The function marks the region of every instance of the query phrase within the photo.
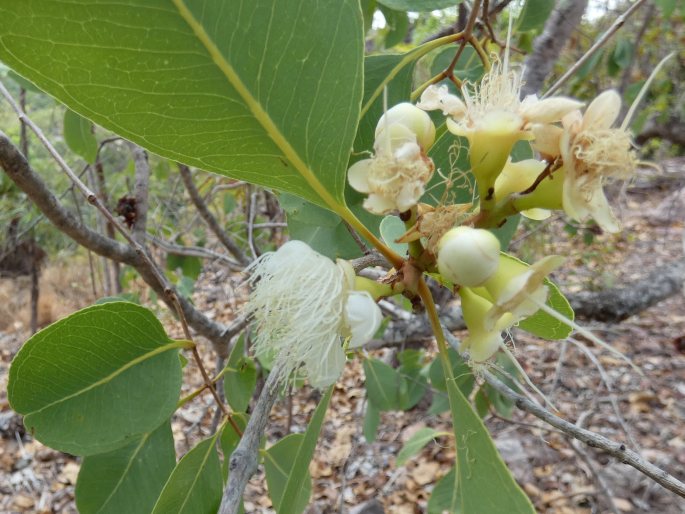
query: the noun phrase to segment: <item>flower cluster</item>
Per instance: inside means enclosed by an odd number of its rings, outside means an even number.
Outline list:
[[[403,212],[416,205],[433,173],[434,167],[432,160],[426,156],[426,151],[433,143],[435,136],[435,128],[427,113],[408,103],[403,103],[395,106],[382,116],[378,123],[375,135],[374,154],[371,158],[358,161],[348,170],[348,181],[355,190],[369,195],[363,204],[366,209],[377,214],[383,214],[397,210]]]
[[[252,267],[250,282],[253,287],[246,310],[253,320],[256,330],[254,349],[257,355],[272,354],[282,381],[301,368],[313,386],[323,388],[335,382],[342,372],[345,362],[343,341],[347,339],[349,348],[357,348],[371,339],[380,326],[382,316],[379,308],[368,292],[354,290],[354,273],[349,263],[342,261],[335,263],[311,249],[307,244],[294,240],[286,243],[276,252],[264,254]]]

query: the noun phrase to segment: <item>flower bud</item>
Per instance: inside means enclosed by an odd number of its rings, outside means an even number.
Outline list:
[[[379,140],[382,134],[388,126],[398,123],[404,125],[414,133],[419,144],[424,151],[431,147],[435,139],[435,128],[432,121],[427,113],[410,103],[400,103],[388,110],[380,119],[377,125],[375,133],[376,140]]]
[[[490,232],[486,230],[462,226],[450,230],[442,238],[438,244],[438,252],[437,263],[439,271],[443,277],[452,282],[463,286],[472,287],[481,285],[496,272],[500,257],[500,244],[497,238]]]
[[[344,320],[346,325],[350,332],[351,337],[349,345],[350,348],[356,348],[361,346],[373,338],[380,326],[383,317],[380,309],[369,293],[365,291],[351,291],[348,296],[345,304],[344,315]]]

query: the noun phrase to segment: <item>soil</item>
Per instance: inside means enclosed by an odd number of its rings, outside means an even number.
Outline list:
[[[514,332],[515,354],[534,383],[552,400],[564,418],[574,422],[581,419],[585,427],[640,451],[642,456],[685,481],[685,298],[681,293],[615,326],[583,322],[643,370],[642,377],[619,358],[586,342],[593,358],[574,343],[540,341],[521,332]],[[376,442],[368,444],[361,433],[365,406],[364,376],[358,360],[348,365],[336,388],[311,470],[314,489],[309,513],[360,512],[359,506],[366,503],[366,512],[384,512],[404,514],[424,512],[433,486],[453,463],[454,449],[449,438],[439,438],[403,466],[395,466],[396,455],[412,433],[424,426],[450,431],[448,415],[428,416],[426,400],[408,412],[383,413]],[[619,235],[599,234],[583,225],[571,236],[563,218],[558,216],[540,225],[523,224],[514,240],[513,247],[527,261],[552,253],[570,256],[564,271],[554,276],[563,291],[607,288],[644,277],[657,266],[683,258],[685,197],[681,178],[665,180],[644,169],[635,183],[625,191],[618,191],[616,200],[621,206],[624,231]],[[685,501],[618,461],[583,445],[572,445],[564,434],[550,429],[528,414],[515,410],[510,420],[490,413],[485,420],[501,453],[540,514],[630,513],[684,514]],[[74,490],[80,459],[49,449],[24,432],[20,417],[10,410],[6,394],[7,374],[11,360],[27,337],[28,281],[21,279],[1,279],[0,288],[7,308],[0,331],[0,513],[75,513]],[[52,264],[43,273],[43,324],[93,301],[89,283],[78,276],[83,265]],[[197,282],[194,302],[216,319],[228,321],[240,306],[239,278],[211,266]],[[271,443],[291,431],[303,431],[320,395],[307,386],[278,402],[272,413],[268,436]],[[179,457],[209,432],[215,407],[208,393],[183,407],[174,417],[173,428]],[[265,514],[271,511],[262,468],[247,487],[245,511]],[[184,394],[200,384],[199,373],[191,360],[185,372]],[[179,329],[160,306],[154,305],[174,336]],[[208,368],[215,366],[208,343],[199,343]],[[391,360],[393,349],[374,351],[374,356]],[[428,340],[424,348],[434,353],[434,344]],[[682,173],[684,161],[673,164]]]

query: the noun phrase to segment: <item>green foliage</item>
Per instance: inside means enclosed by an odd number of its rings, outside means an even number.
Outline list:
[[[8,396],[13,409],[24,415],[24,424],[38,440],[54,448],[77,455],[88,455],[110,451],[128,444],[139,436],[156,428],[174,412],[181,387],[181,368],[177,350],[186,343],[168,339],[160,323],[149,310],[131,303],[111,302],[86,308],[42,330],[27,341],[15,358],[10,369]]]
[[[409,19],[407,13],[403,11],[398,11],[387,8],[381,5],[380,9],[385,19],[387,26],[384,43],[386,48],[390,48],[402,42],[407,34],[409,27]]]
[[[93,455],[83,459],[76,487],[76,503],[80,514],[149,514],[176,464],[174,444],[170,423],[166,422],[152,432],[143,434],[137,437],[128,445],[108,453]]]
[[[519,32],[523,32],[531,30],[537,31],[542,29],[546,21],[553,9],[555,4],[554,0],[526,0],[522,10],[518,18],[515,31]]]
[[[365,359],[363,366],[366,379],[365,382],[369,402],[376,408],[381,411],[396,410],[400,409],[399,386],[401,378],[397,370],[377,359]]]
[[[424,11],[430,11],[443,8],[452,7],[456,4],[460,3],[459,0],[382,0],[378,0],[379,3],[388,7],[389,8],[397,10]]]
[[[222,477],[216,443],[219,431],[213,436],[202,441],[193,448],[179,461],[165,485],[153,509],[151,514],[215,514],[219,506],[223,489]]]
[[[312,417],[302,440],[298,446],[295,457],[291,460],[292,464],[281,498],[278,503],[277,512],[285,514],[296,514],[303,511],[306,504],[300,510],[299,506],[302,498],[307,500],[311,494],[311,480],[309,476],[308,468],[313,456],[326,412],[332,396],[333,386],[330,386],[320,401]]]
[[[458,500],[458,489],[455,485],[457,479],[456,468],[452,467],[449,472],[438,481],[433,489],[432,493],[427,506],[427,510],[428,514],[444,514],[444,512],[457,513],[461,512]]]
[[[311,0],[275,4],[242,0],[227,11],[222,1],[195,3],[137,0],[112,5],[46,0],[32,0],[18,4],[3,4],[0,8],[0,59],[82,115],[163,156],[215,172],[292,192],[325,207],[342,200],[349,151],[357,123],[356,109],[362,95],[362,21],[357,0],[322,3]],[[249,26],[250,37],[234,37]],[[24,16],[32,16],[33,23],[22,23]],[[270,37],[274,34],[290,34],[289,38]],[[135,40],[137,45],[121,44]],[[54,51],[43,51],[48,44]]]
[[[223,376],[224,380],[224,389],[226,400],[234,411],[239,412],[246,411],[255,388],[257,377],[257,370],[253,359],[245,355],[245,338],[242,334],[236,342],[226,363],[226,371]]]
[[[222,473],[225,481],[227,479],[230,460],[231,455],[240,441],[240,436],[231,423],[226,423],[221,433],[219,441],[223,455]],[[244,432],[249,419],[248,415],[241,413],[233,413],[231,417],[233,421],[240,430]]]
[[[402,256],[407,255],[408,249],[408,243],[397,243],[396,239],[400,238],[407,230],[404,224],[399,217],[391,215],[383,218],[380,224],[380,234],[384,243],[398,254]]]
[[[446,434],[432,428],[425,427],[418,430],[405,444],[397,456],[396,463],[397,466],[402,466],[412,457],[421,451],[422,448],[431,441],[440,436]]]
[[[297,479],[302,482],[302,486],[296,498],[288,501],[293,506],[293,510],[287,511],[282,508],[288,481],[294,474],[294,462],[303,443],[305,436],[301,434],[290,434],[277,442],[265,452],[264,463],[266,477],[269,493],[274,509],[279,513],[288,513],[297,514],[303,512],[307,505],[311,494],[311,477],[308,469]]]
[[[378,426],[380,422],[380,410],[374,406],[374,405],[371,401],[367,401],[366,406],[366,410],[363,425],[363,432],[365,439],[368,443],[374,442],[376,438]]]

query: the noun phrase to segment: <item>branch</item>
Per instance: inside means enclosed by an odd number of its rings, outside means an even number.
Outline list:
[[[685,278],[685,261],[679,260],[657,268],[645,278],[623,286],[598,292],[582,292],[567,296],[576,314],[581,317],[607,322],[619,322],[652,306],[682,291]]]
[[[558,4],[547,20],[543,31],[534,41],[533,51],[525,58],[524,65],[522,96],[538,93],[542,87],[545,80],[552,70],[557,59],[570,37],[572,32],[579,23],[587,6],[588,0],[567,0]]]
[[[186,165],[180,164],[178,166],[182,179],[192,201],[198,212],[210,229],[229,252],[245,267],[250,264],[250,260],[241,249],[227,234],[221,227],[217,220],[209,210],[192,180],[192,175],[190,170]]]
[[[147,215],[149,203],[149,184],[150,168],[147,153],[143,148],[133,143],[128,143],[133,156],[135,167],[135,175],[134,196],[136,201],[135,205],[136,213],[135,222],[132,229],[133,238],[139,243],[144,246],[147,227]]]
[[[229,462],[229,475],[227,484],[223,494],[220,508],[218,514],[234,514],[238,512],[244,490],[251,476],[256,472],[258,464],[258,452],[261,438],[266,428],[270,411],[278,396],[278,381],[279,371],[276,366],[270,372],[238,445],[231,455]]]
[[[515,392],[489,372],[484,372],[483,376],[488,383],[499,392],[514,402],[517,407],[535,416],[556,428],[591,447],[601,449],[622,462],[631,466],[647,476],[665,488],[685,498],[685,484],[662,469],[645,460],[632,450],[628,449],[625,445],[614,441],[588,430],[579,427],[553,414],[539,405]]]
[[[79,222],[74,215],[64,207],[5,134],[0,131],[0,165],[11,179],[31,200],[53,225],[80,245],[102,256],[134,267],[145,281],[166,303],[173,311],[173,305],[168,301],[164,287],[153,273],[146,269],[136,251],[132,248],[102,235]],[[215,350],[220,356],[227,356],[231,339],[244,328],[246,321],[242,316],[228,326],[212,321],[199,311],[188,301],[181,297],[179,301],[189,324],[192,328],[212,342]]]

